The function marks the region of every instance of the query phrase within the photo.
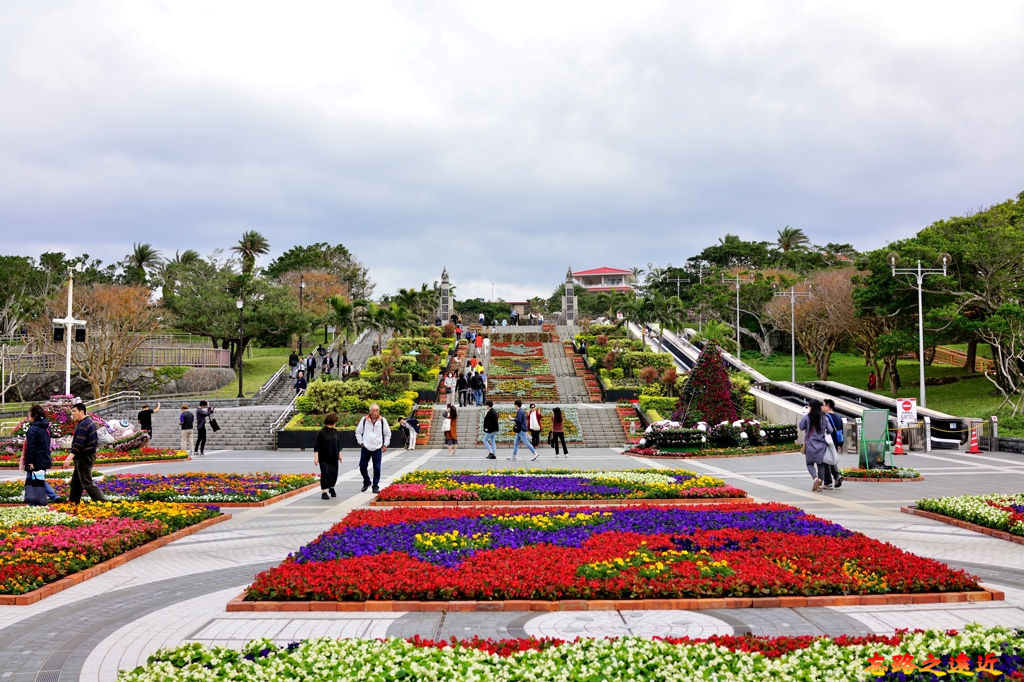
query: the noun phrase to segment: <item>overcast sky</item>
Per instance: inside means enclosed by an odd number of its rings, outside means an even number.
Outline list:
[[[800,227],[818,244],[837,240],[866,250],[912,234],[933,221],[1013,198],[1024,188],[1024,2],[552,2],[304,2],[0,0],[0,224],[6,253],[34,255],[53,249],[119,261],[137,241],[150,243],[166,256],[190,247],[205,255],[255,228],[269,239],[274,257],[295,244],[344,243],[370,268],[378,295],[436,280],[446,264],[460,298],[495,295],[512,301],[551,293],[569,269],[678,264],[727,233],[773,241],[783,226]]]

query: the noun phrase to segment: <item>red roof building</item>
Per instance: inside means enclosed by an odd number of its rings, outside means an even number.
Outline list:
[[[577,284],[590,292],[615,291],[633,291],[638,281],[631,271],[603,266],[598,268],[573,272],[573,277]]]

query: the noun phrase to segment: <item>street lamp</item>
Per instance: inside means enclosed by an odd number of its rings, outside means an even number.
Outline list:
[[[238,399],[243,398],[243,345],[244,341],[243,320],[243,312],[244,302],[240,297],[236,301],[236,306],[239,312],[239,332],[238,363]]]
[[[807,292],[797,292],[794,285],[788,292],[778,292],[774,293],[774,297],[789,297],[791,304],[791,382],[796,384],[795,373],[795,301],[796,297],[809,297],[813,296],[810,285]]]
[[[923,279],[926,275],[941,273],[944,277],[947,273],[947,267],[951,262],[951,256],[947,253],[941,254],[939,258],[942,268],[922,268],[919,258],[915,268],[897,268],[898,254],[892,252],[885,257],[892,269],[892,276],[910,274],[916,276],[919,317],[919,352],[918,356],[919,364],[919,407],[926,407],[925,373],[924,367],[923,316],[922,289]]]
[[[303,307],[304,290],[305,286],[304,281],[304,275],[300,275],[300,281],[299,285],[300,293],[299,299],[300,315],[300,320]],[[303,338],[303,330],[301,326],[298,343],[298,354],[301,358],[303,354],[302,344]]]
[[[74,276],[75,272],[82,272],[86,268],[82,262],[68,268],[69,283],[68,284],[67,313],[65,318],[55,318],[51,321],[56,324],[63,324],[65,328],[66,356],[65,383],[65,395],[71,395],[70,387],[71,365],[71,349],[72,331],[76,325],[86,326],[86,321],[82,320],[76,320],[72,314],[73,288]]]
[[[750,283],[754,281],[754,276],[745,277],[741,280],[738,271],[735,276],[736,298],[736,322],[735,326],[736,332],[736,356],[737,360],[741,360],[740,320],[740,283]],[[727,280],[722,272],[722,281],[723,285]]]

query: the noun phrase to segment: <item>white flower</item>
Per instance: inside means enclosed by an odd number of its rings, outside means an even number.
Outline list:
[[[705,436],[701,436],[701,441],[702,443],[706,443],[707,442],[707,438]]]
[[[696,427],[698,431],[702,432],[706,432],[707,430],[707,425],[703,422],[699,422]]]
[[[763,429],[759,431],[759,436],[763,438],[764,437],[766,437],[766,433]]]
[[[741,432],[740,434],[740,438],[744,440],[748,439],[748,434],[745,432]]]

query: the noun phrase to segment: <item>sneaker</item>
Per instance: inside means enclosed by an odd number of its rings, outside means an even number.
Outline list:
[[[539,452],[535,452],[533,458],[532,456],[531,461],[535,461],[536,460],[540,457],[540,453]]]
[[[820,478],[814,478],[812,485],[812,493],[817,491],[822,487],[822,482]]]
[[[841,477],[834,485],[834,488],[838,488],[837,489],[841,487],[843,480]]]
[[[490,454],[489,454],[484,458],[489,459],[497,459],[496,455],[492,453]]]
[[[330,497],[329,495],[326,491],[322,493],[321,497],[323,500],[327,500],[331,498]]]
[[[509,457],[505,458],[510,461],[516,461],[516,457],[514,456]]]
[[[361,489],[361,492],[365,492],[370,488],[370,484],[364,484]]]
[[[335,490],[333,487],[328,490],[330,497],[336,497],[337,495]]]
[[[380,492],[379,488],[376,487],[372,489],[372,492],[375,494],[379,494]]]
[[[832,490],[834,489],[833,485],[829,484],[831,485],[826,485],[822,486],[821,490]]]

